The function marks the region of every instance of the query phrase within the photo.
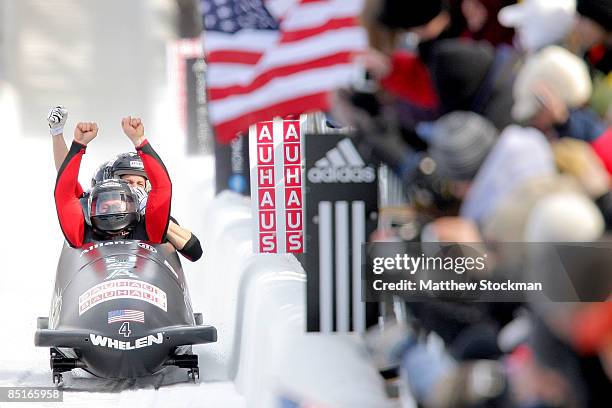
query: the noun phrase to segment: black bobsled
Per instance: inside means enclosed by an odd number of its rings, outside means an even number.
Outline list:
[[[151,375],[169,364],[188,369],[190,378],[199,377],[198,356],[191,353],[191,345],[216,341],[217,333],[215,327],[202,325],[202,316],[193,312],[184,274],[176,252],[169,244],[154,245],[143,241],[115,240],[87,244],[80,248],[64,247],[59,262],[49,318],[39,318],[35,339],[35,346],[51,348],[51,366],[54,384],[62,382],[62,372],[77,368],[82,368],[97,376],[107,378],[131,378]]]

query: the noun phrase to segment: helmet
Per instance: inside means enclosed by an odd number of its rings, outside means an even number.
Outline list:
[[[140,220],[140,215],[138,209],[138,200],[132,189],[126,181],[119,179],[107,179],[96,184],[91,190],[88,200],[89,215],[92,226],[99,231],[109,234],[117,234],[123,232],[128,228]]]
[[[138,154],[134,152],[121,153],[113,160],[109,161],[109,169],[110,177],[115,178],[119,178],[125,175],[134,175],[143,177],[146,181],[146,185],[145,189],[147,192],[151,189],[147,174],[146,174],[142,160]]]
[[[119,154],[114,160],[109,161],[111,175],[116,178],[123,175],[136,175],[141,176],[148,180],[147,174],[146,174],[142,160],[138,154],[133,152]]]
[[[91,182],[91,187],[93,187],[98,183],[104,180],[112,178],[111,171],[111,162],[104,162],[96,169],[92,177]]]

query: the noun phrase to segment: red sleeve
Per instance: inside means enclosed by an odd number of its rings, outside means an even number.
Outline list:
[[[86,147],[79,143],[73,142],[67,155],[58,172],[54,193],[56,208],[61,229],[69,245],[73,247],[79,247],[83,245],[85,223],[82,208],[79,199],[75,194],[78,190],[78,174],[82,157],[85,152]]]
[[[603,162],[609,174],[612,174],[612,127],[606,130],[605,132],[592,142],[591,144],[595,152]]]
[[[79,198],[83,195],[84,191],[81,185],[77,181],[77,184],[75,190],[75,195],[78,199]]]
[[[170,212],[172,192],[172,184],[165,166],[157,154],[146,139],[136,149],[143,162],[145,171],[151,184],[151,190],[148,195],[146,207],[145,226],[149,240],[155,243],[162,243],[168,228],[170,217]]]
[[[439,103],[435,89],[428,69],[416,55],[405,51],[397,51],[392,56],[392,69],[388,76],[381,81],[382,86],[391,93],[411,103],[426,109],[431,109],[437,107]]]

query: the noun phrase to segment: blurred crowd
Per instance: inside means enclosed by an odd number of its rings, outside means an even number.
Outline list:
[[[358,58],[353,88],[337,92],[329,120],[330,126],[351,126],[360,151],[371,160],[387,165],[402,182],[405,198],[404,207],[381,213],[379,228],[369,240],[396,241],[482,242],[492,250],[501,242],[597,242],[607,240],[612,226],[612,73],[612,0],[425,0],[366,0],[361,19],[369,37],[369,51]],[[384,328],[372,330],[367,339],[382,369],[424,407],[571,407],[612,406],[612,302],[536,306],[525,303],[462,303],[438,300],[425,302],[397,302]]]

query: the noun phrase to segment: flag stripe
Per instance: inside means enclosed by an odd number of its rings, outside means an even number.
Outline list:
[[[251,66],[238,64],[216,63],[218,64],[210,64],[207,69],[207,83],[209,87],[221,88],[224,87],[237,85],[241,84],[246,85],[249,81],[253,70]]]
[[[327,22],[334,19],[341,19],[349,17],[356,18],[361,12],[361,1],[334,0],[329,1],[320,1],[309,5],[302,4],[299,9],[299,13],[289,13],[282,23],[282,28],[283,32],[295,31],[319,26],[323,26]]]
[[[354,17],[333,19],[322,25],[317,27],[307,28],[300,30],[285,32],[281,38],[281,43],[288,43],[300,41],[313,36],[332,30],[347,28],[351,28],[356,25],[356,21]]]
[[[252,74],[245,78],[240,83],[248,83],[267,71],[287,65],[301,63],[306,65],[309,61],[343,52],[349,52],[354,53],[359,51],[366,42],[365,34],[361,29],[353,27],[351,28],[346,28],[334,33],[326,32],[298,43],[279,45],[273,53],[269,53],[262,57],[256,67],[253,67],[251,71],[243,71],[244,74],[250,73]],[[216,77],[209,73],[208,87],[220,87],[216,82]],[[339,83],[346,83],[347,79],[346,77]],[[223,72],[216,72],[218,78]],[[347,48],[347,43],[355,44]]]
[[[333,88],[337,83],[345,79],[346,73],[346,66],[342,65],[335,66],[315,69],[285,77],[280,81],[273,81],[248,94],[227,98],[211,103],[210,112],[210,119],[215,125],[225,121],[235,119],[252,111],[257,111],[259,106],[280,104],[285,99],[293,99],[300,96],[306,96],[326,91]],[[296,113],[294,112],[286,112],[285,114]],[[263,117],[258,117],[257,121]]]
[[[339,52],[344,51],[356,51],[360,50],[366,41],[364,33],[360,28],[355,27],[351,27],[329,32],[325,32],[298,42],[283,44],[279,44],[274,53],[269,53],[264,56],[257,67],[258,71],[268,70],[285,64],[297,62],[306,62],[313,58],[317,58]]]
[[[220,50],[231,50],[251,52],[265,52],[271,47],[275,45],[279,37],[278,31],[245,29],[234,34],[230,34],[213,31],[207,31],[204,35],[204,44],[205,52],[209,53]]]
[[[244,130],[246,125],[248,129],[249,124],[256,123],[261,117],[270,117],[279,116],[284,117],[291,114],[296,111],[301,112],[307,112],[320,109],[324,110],[328,108],[329,104],[328,97],[328,92],[321,92],[304,96],[297,96],[292,99],[287,99],[275,104],[269,105],[261,109],[251,111],[234,119],[221,122],[216,125],[216,129],[222,142],[229,142],[224,138]]]
[[[352,52],[341,52],[335,54],[312,60],[305,63],[300,62],[293,64],[285,65],[265,72],[260,75],[248,85],[238,85],[222,87],[220,88],[210,87],[208,96],[210,101],[214,101],[237,95],[246,94],[252,92],[278,78],[285,77],[305,70],[319,68],[324,68],[334,64],[341,64],[350,62],[352,58]]]
[[[239,51],[227,50],[219,50],[206,54],[206,60],[208,64],[221,63],[229,63],[245,65],[253,65],[257,63],[260,59],[264,53],[258,52]]]

